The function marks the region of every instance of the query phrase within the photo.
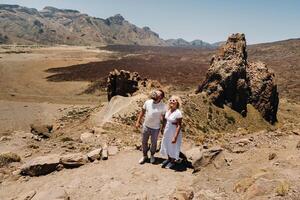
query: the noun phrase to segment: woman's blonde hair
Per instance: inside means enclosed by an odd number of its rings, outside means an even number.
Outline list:
[[[179,108],[181,104],[181,100],[179,96],[172,95],[170,99],[168,100],[174,99],[177,103],[177,110]],[[169,108],[170,110],[170,105]]]

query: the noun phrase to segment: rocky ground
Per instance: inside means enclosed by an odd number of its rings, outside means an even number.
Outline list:
[[[300,199],[300,168],[299,164],[300,138],[300,104],[287,98],[280,98],[277,124],[271,126],[253,108],[249,106],[247,117],[243,118],[239,113],[233,111],[228,107],[221,108],[209,103],[207,98],[200,95],[192,95],[190,90],[175,90],[171,87],[165,87],[168,94],[179,94],[183,100],[184,122],[185,134],[182,151],[187,156],[174,170],[161,169],[160,164],[163,160],[158,153],[156,163],[140,165],[137,163],[141,155],[140,148],[140,133],[133,126],[140,105],[147,97],[146,90],[132,97],[113,97],[108,104],[106,93],[82,94],[90,82],[53,82],[46,79],[50,74],[45,70],[49,68],[81,64],[93,61],[105,60],[116,57],[115,53],[80,47],[31,48],[13,49],[20,53],[7,53],[8,49],[1,49],[0,62],[1,99],[0,108],[1,112],[0,153],[0,199],[150,199],[287,199]]]

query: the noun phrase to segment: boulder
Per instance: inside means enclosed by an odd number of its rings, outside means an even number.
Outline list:
[[[114,96],[118,95],[127,97],[133,95],[133,93],[134,93],[139,90],[139,85],[143,85],[145,88],[145,80],[143,81],[140,76],[137,72],[131,72],[123,70],[118,71],[120,70],[115,69],[115,70],[109,73],[107,81],[107,90],[108,100],[109,100]]]
[[[0,153],[0,167],[1,167],[13,162],[20,162],[21,160],[20,156],[15,153],[11,152],[2,152],[4,153]]]
[[[187,158],[191,160],[194,171],[195,172],[199,171],[202,167],[205,167],[213,162],[216,158],[223,150],[222,148],[218,147],[212,147],[214,148],[205,149],[200,151],[199,150],[195,149],[192,149],[194,150],[187,153]],[[220,166],[219,161],[217,165],[218,167]],[[198,153],[197,153],[198,151],[200,152]]]
[[[102,152],[102,148],[97,148],[99,149],[96,149],[88,153],[87,156],[90,161],[99,160],[101,157]]]
[[[88,162],[88,158],[87,156],[82,154],[83,153],[73,153],[75,154],[70,154],[62,156],[60,159],[60,163],[66,168],[74,168],[79,167],[87,163]]]
[[[52,154],[50,155],[37,157],[25,163],[21,168],[21,174],[23,175],[36,176],[45,175],[50,173],[56,170],[59,164],[60,160],[60,156],[56,154]]]
[[[208,96],[213,104],[219,107],[226,105],[244,116],[247,114],[247,103],[251,104],[260,112],[264,119],[272,124],[277,121],[277,113],[279,100],[274,73],[270,71],[264,63],[260,62],[248,63],[247,59],[246,42],[245,35],[238,33],[230,35],[225,45],[222,47],[217,55],[213,56],[208,70],[204,82],[200,84],[196,92],[196,93],[205,92]]]
[[[251,104],[260,112],[264,119],[273,124],[278,120],[276,116],[278,108],[279,100],[277,89],[277,86],[275,82],[275,76],[273,72],[271,72],[265,64],[261,62],[255,62],[248,65],[246,69],[247,73],[248,85],[250,89],[250,95],[248,101]]]
[[[96,138],[93,133],[87,132],[84,133],[80,135],[80,140],[81,142],[86,144],[90,144],[94,142]]]
[[[49,138],[53,129],[53,125],[37,124],[31,124],[30,127],[31,128],[31,132],[32,134],[47,138]]]

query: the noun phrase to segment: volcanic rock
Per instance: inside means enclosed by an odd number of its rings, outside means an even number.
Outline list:
[[[224,104],[235,110],[245,115],[247,110],[248,88],[246,78],[246,73],[247,59],[245,34],[232,34],[228,39],[226,43],[220,51],[219,55],[213,56],[212,60],[204,81],[199,87],[197,92],[205,91],[208,95],[213,103],[222,108]]]
[[[35,136],[36,135],[48,138],[49,136],[50,138],[50,135],[53,129],[53,125],[37,124],[31,124],[30,126],[31,130],[31,134],[32,132]]]
[[[217,55],[213,56],[205,79],[196,92],[205,92],[209,97],[213,104],[219,107],[223,107],[225,105],[240,113],[245,117],[247,113],[247,103],[251,104],[260,112],[264,119],[272,124],[277,121],[276,113],[277,114],[279,99],[278,97],[277,86],[274,79],[274,73],[268,70],[267,66],[263,62],[248,63],[247,59],[246,42],[245,35],[238,33],[230,35],[225,45],[222,47]]]
[[[251,104],[257,109],[266,120],[273,124],[277,121],[276,113],[278,109],[279,99],[277,90],[277,86],[275,83],[275,77],[274,73],[270,71],[264,63],[260,62],[255,62],[248,65],[246,69],[247,73],[248,84],[250,89],[250,95],[248,101]]]
[[[60,159],[60,163],[66,168],[72,168],[79,167],[87,163],[88,162],[88,158],[87,156],[80,153],[75,153],[73,154],[69,154],[61,157]]]
[[[191,160],[192,164],[193,169],[194,167],[194,172],[200,171],[199,170],[203,167],[205,167],[213,162],[218,155],[223,151],[223,149],[218,147],[211,147],[213,148],[205,149],[201,151],[197,148],[190,150],[187,154],[187,158]]]
[[[107,90],[108,100],[109,100],[114,96],[118,95],[127,97],[128,96],[132,96],[134,92],[136,92],[139,88],[139,83],[143,84],[140,75],[136,72],[131,72],[123,70],[119,71],[115,69],[114,71],[110,72],[107,81]]]
[[[102,152],[102,148],[97,148],[99,149],[96,149],[88,153],[87,156],[90,161],[99,160],[101,157]]]
[[[50,173],[56,170],[60,160],[60,156],[56,154],[54,154],[50,155],[37,157],[31,160],[24,164],[21,168],[21,174],[23,175],[36,176],[45,175]]]

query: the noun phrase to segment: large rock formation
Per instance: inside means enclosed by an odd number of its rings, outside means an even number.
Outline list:
[[[260,62],[256,62],[254,63],[250,63],[247,68],[247,75],[248,83],[250,90],[250,95],[248,101],[250,103],[258,110],[267,121],[273,123],[277,121],[276,115],[278,108],[279,101],[277,89],[277,85],[275,83],[275,77],[274,73],[270,71],[264,63]]]
[[[274,74],[268,70],[265,64],[260,62],[256,63],[248,63],[247,59],[246,42],[245,35],[238,33],[230,36],[217,55],[213,56],[205,80],[198,88],[197,92],[206,92],[214,104],[220,107],[226,105],[245,116],[247,113],[247,103],[251,103],[262,115],[265,119],[271,123],[276,122],[276,116],[278,105],[278,96],[277,87],[274,80]]]
[[[244,34],[234,34],[229,37],[227,43],[223,46],[218,55],[213,56],[210,66],[207,73],[205,81],[199,86],[198,91],[206,91],[215,105],[222,107],[224,104],[241,113],[244,115],[246,114],[247,106],[248,88],[246,78],[247,55],[246,50],[246,42]]]
[[[115,70],[111,72],[110,72],[108,77],[107,84],[107,88],[108,100],[109,100],[114,96],[118,95],[128,97],[126,96],[130,96],[139,89],[139,84],[143,84],[145,87],[145,80],[143,81],[139,74],[136,72],[131,72],[123,70],[117,71],[119,70]]]

